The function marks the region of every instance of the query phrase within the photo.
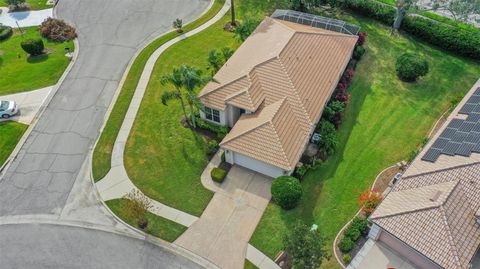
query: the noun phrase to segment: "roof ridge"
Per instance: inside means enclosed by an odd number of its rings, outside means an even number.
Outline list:
[[[268,123],[272,120],[269,119],[266,119],[264,120],[256,126],[238,134],[234,136],[230,137],[228,137],[228,135],[221,141],[220,145],[224,145],[236,138],[240,136],[244,135],[259,128]],[[275,104],[283,100],[280,100],[276,102],[271,104],[268,106],[264,107],[262,111],[258,112],[260,113],[264,112],[265,108],[266,108]],[[278,111],[278,107],[277,110],[274,114]]]
[[[281,149],[285,159],[290,166],[290,159],[289,159],[285,151],[283,142],[281,141],[280,136],[277,131],[273,122],[273,119],[277,117],[278,112],[284,105],[288,105],[289,110],[291,113],[291,107],[288,101],[287,102],[287,97],[285,97],[280,101],[282,102],[278,108],[272,116],[270,120],[270,122],[280,145],[281,145]]]
[[[462,164],[450,167],[440,169],[431,171],[429,171],[422,173],[415,174],[404,177],[401,178],[403,179],[407,179],[416,177],[421,176],[423,176],[440,172],[444,172],[457,169],[463,168],[480,164],[480,160],[476,162],[466,164]]]
[[[200,92],[198,96],[200,98],[204,97],[208,95],[234,83],[248,76],[246,75],[244,75],[240,77],[224,84],[219,86],[219,87],[214,88],[211,90],[205,93]],[[209,82],[212,83],[219,83],[217,82]]]
[[[454,257],[454,261],[457,265],[457,266],[461,267],[462,265],[461,261],[460,261],[458,252],[455,246],[456,245],[453,239],[453,237],[451,229],[445,213],[445,208],[444,210],[443,205],[439,205],[441,206],[439,207],[441,211],[442,220],[444,223],[444,225],[448,234],[449,243],[450,247],[450,251],[452,252],[452,256]]]
[[[293,89],[293,92],[295,92],[295,96],[297,97],[297,100],[299,103],[303,113],[306,117],[308,121],[309,124],[314,124],[312,120],[311,121],[310,116],[307,111],[305,107],[305,105],[302,101],[300,95],[298,91],[294,86],[293,82],[284,65],[280,57],[277,56],[277,59],[280,64],[280,65],[290,84],[289,86]],[[288,42],[287,44],[285,47],[289,46],[288,45]]]

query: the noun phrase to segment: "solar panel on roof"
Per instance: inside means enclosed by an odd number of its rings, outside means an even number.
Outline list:
[[[441,153],[441,151],[437,149],[431,149],[427,151],[421,159],[425,161],[434,162],[437,160]]]
[[[449,139],[453,139],[453,135],[455,134],[456,130],[457,129],[447,128],[441,133],[440,137],[446,138]]]
[[[474,93],[474,95],[480,95],[480,86],[479,89],[478,87]]]
[[[467,118],[466,121],[475,123],[480,121],[480,113],[470,113]]]
[[[446,144],[451,140],[445,138],[439,137],[439,139],[438,137],[434,143],[433,142],[432,148],[441,149],[445,148]]]
[[[472,152],[480,153],[480,143],[478,143],[472,148]]]
[[[472,131],[476,132],[480,132],[480,122],[477,122],[473,128]]]
[[[469,103],[465,104],[460,110],[459,113],[466,114],[473,112],[476,106],[475,104],[467,104]]]
[[[448,125],[449,128],[458,129],[459,129],[462,124],[463,124],[463,120],[459,119],[452,119],[450,123]]]
[[[465,138],[465,142],[467,142],[477,144],[475,143],[480,143],[480,133],[476,132],[470,132],[467,138],[466,140]]]
[[[459,129],[459,131],[468,133],[468,132],[472,131],[472,130],[475,125],[475,123],[471,122],[464,121],[461,125]]]
[[[472,95],[467,101],[466,103],[479,104],[480,102],[480,96],[474,95]]]
[[[471,143],[462,143],[457,149],[455,153],[462,156],[469,157],[471,155],[471,151],[475,144]]]
[[[460,147],[461,143],[457,142],[449,141],[451,142],[448,142],[444,149],[443,148],[442,153],[447,155],[454,156],[456,151]]]
[[[472,112],[469,113],[475,112],[473,113],[480,113],[480,105],[477,104],[472,111]]]
[[[461,143],[468,137],[468,133],[466,132],[457,131],[453,136],[453,139],[451,139],[452,141]]]

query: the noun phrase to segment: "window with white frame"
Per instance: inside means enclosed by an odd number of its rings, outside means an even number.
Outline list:
[[[220,123],[220,114],[219,110],[213,109],[208,107],[204,107],[205,113],[206,120],[207,119],[216,122]]]

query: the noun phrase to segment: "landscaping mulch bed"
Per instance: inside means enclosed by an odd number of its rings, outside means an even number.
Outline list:
[[[398,165],[396,165],[384,171],[379,175],[378,176],[377,180],[372,188],[379,192],[382,193],[384,192],[396,174],[403,171],[401,167]]]

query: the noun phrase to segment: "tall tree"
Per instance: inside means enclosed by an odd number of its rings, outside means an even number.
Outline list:
[[[190,128],[190,125],[187,114],[185,104],[181,90],[184,85],[183,70],[180,68],[175,67],[170,74],[164,75],[161,79],[161,84],[164,85],[170,84],[174,86],[174,89],[163,92],[161,99],[162,102],[165,106],[170,100],[177,99],[180,101],[187,124]]]
[[[185,87],[186,91],[187,100],[190,106],[191,118],[193,128],[196,128],[196,125],[194,111],[194,105],[199,106],[200,104],[197,97],[196,89],[212,79],[211,77],[202,75],[202,71],[200,69],[186,65],[182,65],[180,68],[182,74],[183,86]]]
[[[469,22],[470,16],[476,14],[480,13],[480,0],[433,0],[433,10],[442,10],[447,11],[451,14],[454,19],[458,21]]]
[[[415,4],[417,0],[396,0],[395,4],[396,6],[396,17],[395,19],[392,27],[393,31],[397,31],[400,29],[402,22],[411,6]]]
[[[237,25],[236,21],[235,6],[235,1],[233,0],[231,0],[231,26],[235,26]]]
[[[207,62],[208,62],[207,69],[211,70],[212,74],[213,75],[217,73],[224,63],[224,59],[223,59],[221,54],[216,50],[211,50],[208,55]]]

